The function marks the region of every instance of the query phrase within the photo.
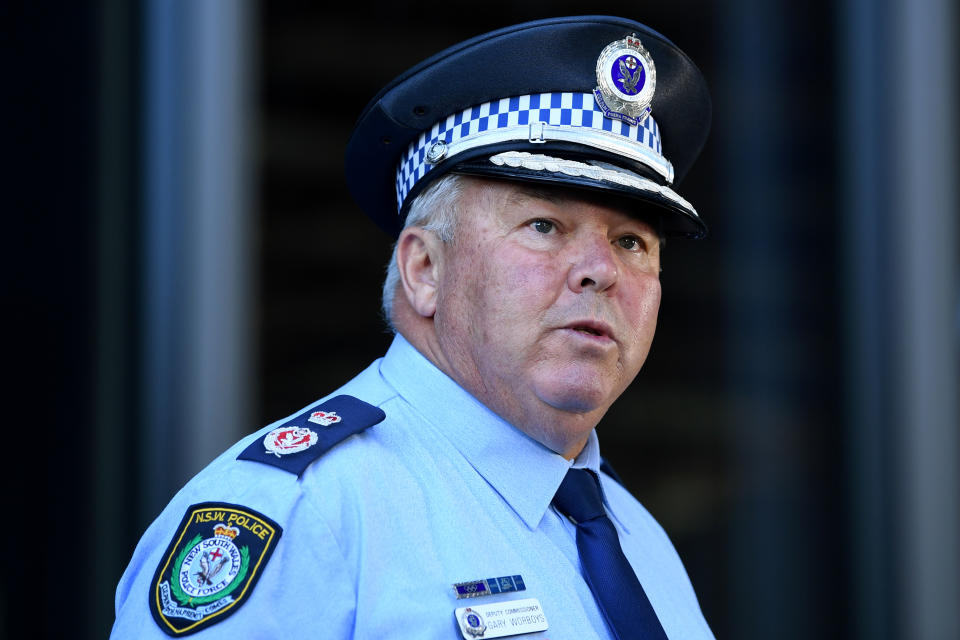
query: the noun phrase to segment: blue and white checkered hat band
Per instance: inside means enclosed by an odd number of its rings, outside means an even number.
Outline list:
[[[471,107],[438,122],[416,139],[402,156],[397,170],[396,183],[398,210],[402,210],[405,199],[412,189],[434,166],[427,158],[433,155],[433,163],[449,159],[464,151],[481,146],[516,141],[543,143],[554,141],[574,143],[600,149],[640,162],[660,175],[671,184],[675,175],[671,163],[662,155],[659,129],[652,115],[635,127],[606,117],[596,104],[592,93],[574,93],[564,92],[516,96]]]

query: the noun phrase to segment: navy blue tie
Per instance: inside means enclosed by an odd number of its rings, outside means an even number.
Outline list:
[[[634,571],[622,551],[616,530],[603,506],[598,479],[587,469],[569,469],[553,500],[553,504],[560,512],[573,520],[576,526],[576,541],[584,576],[605,619],[616,640],[647,639],[667,640],[666,635]]]

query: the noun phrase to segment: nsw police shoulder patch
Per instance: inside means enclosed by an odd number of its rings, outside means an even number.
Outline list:
[[[192,634],[229,616],[248,598],[282,533],[282,529],[276,522],[249,508],[232,504],[208,502],[189,507],[157,569],[149,592],[150,610],[157,624],[168,635],[176,637]]]

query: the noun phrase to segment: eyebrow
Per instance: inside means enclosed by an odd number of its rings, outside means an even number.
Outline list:
[[[582,191],[575,194],[561,189],[546,187],[542,187],[532,184],[517,184],[507,198],[507,202],[511,204],[520,204],[525,200],[531,199],[544,201],[557,205],[562,205],[577,197],[584,201],[599,204],[616,209],[628,217],[635,218],[648,223],[656,230],[657,226],[648,220],[648,216],[644,215],[644,202],[633,202],[634,206],[626,206],[623,200],[618,205],[616,201],[602,201],[602,194],[593,194],[588,191]]]
[[[508,202],[512,204],[518,204],[527,199],[541,200],[549,202],[553,204],[562,204],[568,201],[569,197],[565,194],[555,189],[543,188],[539,188],[536,186],[524,184],[515,185],[508,197]]]
[[[570,200],[571,196],[560,189],[545,187],[540,187],[534,184],[520,183],[514,185],[512,190],[506,199],[509,204],[521,204],[525,200],[529,199],[546,201],[556,205],[561,205]],[[618,207],[620,211],[629,217],[638,220],[647,224],[658,238],[661,246],[665,243],[666,237],[662,230],[662,217],[649,211],[653,204],[643,201],[635,202],[635,207]],[[589,191],[581,197],[589,198]]]

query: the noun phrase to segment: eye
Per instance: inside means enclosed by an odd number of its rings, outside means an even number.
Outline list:
[[[530,223],[531,225],[538,233],[547,234],[551,233],[555,227],[554,223],[548,220],[539,219]]]
[[[644,248],[643,242],[638,237],[631,235],[627,235],[621,237],[616,240],[618,246],[629,251],[638,251]]]

